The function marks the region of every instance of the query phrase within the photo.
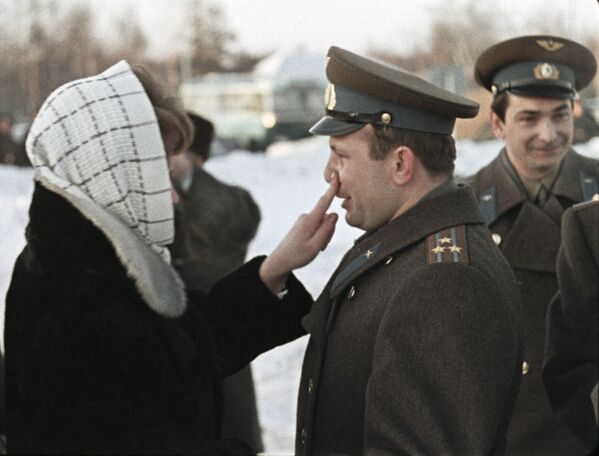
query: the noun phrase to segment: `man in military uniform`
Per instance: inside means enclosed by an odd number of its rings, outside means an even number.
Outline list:
[[[596,62],[591,52],[580,44],[558,37],[544,35],[514,38],[492,46],[477,59],[474,78],[484,87],[493,93],[491,123],[495,136],[504,140],[505,146],[496,159],[470,179],[478,196],[483,214],[494,239],[513,269],[520,286],[525,318],[525,354],[522,368],[523,380],[513,419],[508,432],[508,455],[574,455],[586,453],[555,417],[550,408],[541,378],[545,331],[545,317],[548,305],[557,290],[555,263],[560,241],[560,221],[565,209],[574,204],[591,198],[596,191],[599,177],[599,162],[576,154],[571,147],[573,132],[573,100],[577,92],[590,83],[596,71]]]
[[[557,269],[559,291],[549,307],[546,324],[546,338],[543,379],[551,406],[560,420],[579,440],[588,454],[597,454],[599,433],[597,405],[599,345],[598,315],[599,311],[599,193],[589,202],[579,203],[566,211],[562,220],[562,242],[558,256]]]
[[[366,454],[478,455],[503,454],[506,432],[520,380],[522,356],[520,303],[514,276],[491,238],[470,188],[457,185],[452,180],[456,147],[451,136],[456,117],[475,117],[479,105],[438,88],[420,78],[333,46],[328,53],[326,73],[330,83],[327,94],[326,115],[310,130],[314,134],[330,136],[330,156],[324,172],[327,182],[337,175],[346,222],[367,231],[346,254],[303,323],[310,336],[302,370],[297,415],[296,453],[301,455]]]

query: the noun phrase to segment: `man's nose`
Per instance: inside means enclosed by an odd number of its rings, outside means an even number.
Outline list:
[[[334,158],[331,154],[325,166],[323,171],[324,179],[327,183],[330,183],[332,173],[336,171],[333,161]]]
[[[546,119],[541,122],[539,128],[539,132],[538,137],[545,142],[550,143],[554,141],[557,135],[555,127],[551,119]]]

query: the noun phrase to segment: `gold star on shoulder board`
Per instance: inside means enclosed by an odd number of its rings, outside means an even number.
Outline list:
[[[451,244],[453,240],[453,239],[448,237],[444,237],[439,240],[441,244]]]
[[[453,245],[449,247],[450,252],[461,253],[461,252],[463,249],[462,248],[455,245]]]
[[[368,249],[366,253],[364,255],[367,257],[365,258],[370,258],[374,253],[373,254],[372,250]]]
[[[442,253],[445,251],[445,247],[438,246],[430,250],[435,254]]]

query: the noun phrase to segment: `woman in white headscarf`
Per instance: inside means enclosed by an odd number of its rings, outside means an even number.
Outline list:
[[[312,298],[290,272],[312,260],[331,238],[337,216],[325,213],[337,189],[334,182],[312,212],[301,217],[285,239],[268,258],[255,258],[215,285],[209,295],[186,289],[170,263],[167,246],[173,239],[173,193],[168,172],[167,157],[187,148],[193,130],[175,98],[166,96],[147,73],[122,61],[98,75],[64,84],[46,100],[32,126],[27,141],[27,152],[36,172],[26,247],[17,260],[7,298],[5,330],[8,452],[16,453],[67,453],[244,454],[252,452],[244,443],[219,437],[220,381],[262,352],[303,335],[300,321],[312,305]]]

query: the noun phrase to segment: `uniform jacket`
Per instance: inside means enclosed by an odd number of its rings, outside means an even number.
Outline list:
[[[173,255],[173,264],[188,287],[193,287],[208,291],[217,280],[239,267],[245,260],[249,244],[255,235],[261,218],[259,208],[249,193],[240,187],[228,185],[218,180],[202,168],[194,168],[191,174],[191,183],[187,191],[179,190],[181,199],[176,209],[175,215],[176,231],[175,240],[170,249]],[[256,451],[262,451],[263,447],[256,403],[254,384],[250,365],[245,367],[223,381],[223,417],[222,430],[224,435],[237,437],[247,443]]]
[[[545,206],[541,208],[529,201],[526,194],[510,174],[505,164],[505,151],[475,175],[471,181],[479,200],[488,225],[501,251],[513,269],[520,287],[525,318],[523,378],[519,397],[508,434],[508,454],[521,455],[569,455],[586,454],[571,435],[557,420],[551,410],[544,388],[541,377],[545,335],[545,319],[547,308],[557,289],[555,263],[560,241],[560,222],[565,209],[583,200],[588,187],[599,181],[599,162],[579,155],[571,149],[563,159],[550,196]]]
[[[296,453],[304,455],[478,455],[503,454],[504,439],[520,380],[521,361],[520,306],[513,274],[491,239],[470,189],[447,181],[402,215],[376,231],[361,237],[344,258],[302,324],[311,335],[303,365],[298,404]]]
[[[180,281],[170,279],[172,268],[153,252],[138,252],[157,261],[143,263],[148,270],[133,271],[135,280],[127,271],[108,238],[65,199],[37,183],[31,205],[26,247],[17,260],[6,302],[6,322],[5,326],[8,448],[12,453],[115,454],[241,454],[248,448],[236,442],[220,439],[218,424],[220,401],[218,391],[222,377],[237,370],[262,352],[300,336],[304,332],[299,319],[309,311],[311,297],[293,277],[287,284],[290,292],[282,301],[272,295],[258,278],[259,259],[252,261],[216,285],[209,295],[196,291],[187,291],[188,299],[180,315],[169,317],[149,306],[140,290],[148,277],[159,294],[182,285]]]
[[[195,288],[208,289],[219,278],[235,269],[244,262],[249,244],[255,235],[261,218],[259,208],[249,193],[240,187],[224,184],[201,168],[195,168],[190,188],[181,194],[181,199],[176,212],[177,233],[171,251],[173,255],[173,263],[187,284],[194,284]]]
[[[557,268],[559,291],[550,306],[546,320],[547,331],[543,378],[551,405],[560,419],[583,444],[588,455],[597,450],[599,430],[597,418],[597,395],[591,401],[591,392],[597,387],[599,366],[598,361],[599,331],[598,327],[599,301],[599,199],[579,204],[567,210],[562,218],[562,244],[558,255]]]

